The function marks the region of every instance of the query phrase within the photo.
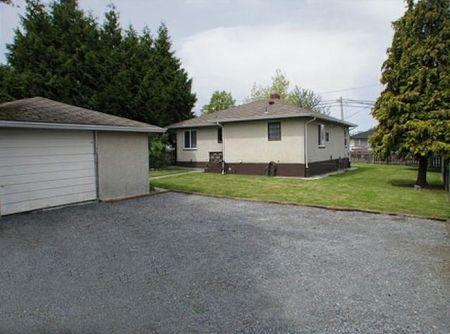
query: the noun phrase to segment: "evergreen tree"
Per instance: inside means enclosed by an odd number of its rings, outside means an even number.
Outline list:
[[[171,44],[167,28],[163,24],[159,29],[155,43],[147,28],[140,35],[131,27],[123,33],[119,23],[119,15],[112,5],[105,15],[104,23],[100,26],[94,18],[79,9],[77,0],[55,0],[48,8],[39,0],[27,0],[25,15],[21,20],[21,29],[16,29],[13,43],[8,46],[8,64],[0,68],[0,97],[1,101],[34,96],[41,96],[68,103],[163,126],[192,117],[191,111],[196,99],[191,90],[192,82],[171,49]]]
[[[158,34],[154,42],[153,51],[151,62],[145,68],[147,69],[141,86],[139,90],[138,97],[139,102],[145,109],[149,111],[149,120],[156,124],[163,126],[193,117],[192,109],[196,101],[195,95],[191,93],[192,80],[188,78],[187,74],[181,66],[181,62],[175,55],[171,48],[172,47],[166,26],[163,23],[158,30]]]
[[[224,110],[231,107],[235,105],[235,101],[232,96],[231,93],[224,91],[215,91],[212,95],[210,100],[208,104],[202,107],[202,113],[209,113],[217,111]]]
[[[14,41],[9,47],[8,62],[17,72],[22,74],[27,85],[26,96],[33,96],[38,95],[81,106],[90,106],[91,98],[97,87],[97,79],[100,73],[98,66],[97,52],[98,46],[98,32],[95,20],[79,9],[75,0],[62,0],[51,4],[50,14],[39,0],[32,0],[27,2],[26,14],[22,19],[23,32],[17,29]]]
[[[427,186],[426,178],[428,159],[433,153],[450,153],[450,28],[449,5],[448,0],[419,0],[416,4],[410,0],[405,15],[393,24],[395,30],[392,45],[388,50],[388,58],[383,64],[381,81],[386,87],[376,102],[373,114],[380,124],[370,139],[374,152],[387,159],[392,152],[396,152],[405,157],[414,157],[420,162],[416,184],[422,186]]]

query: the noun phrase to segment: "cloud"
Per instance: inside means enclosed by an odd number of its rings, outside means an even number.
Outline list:
[[[366,32],[350,31],[321,31],[307,30],[286,24],[281,25],[255,26],[221,27],[205,31],[194,35],[184,41],[179,52],[185,66],[194,80],[194,89],[204,95],[208,95],[216,89],[228,89],[239,99],[247,96],[254,82],[267,84],[277,68],[286,72],[292,84],[298,84],[304,87],[320,90],[333,89],[361,84],[361,81],[367,80],[364,84],[377,78],[380,64],[379,54],[372,36]],[[365,78],[372,71],[375,75]]]
[[[341,0],[338,4],[321,1],[288,2],[277,11],[271,1],[261,8],[270,7],[271,14],[256,10],[262,3],[255,0],[253,15],[248,16],[247,22],[231,22],[195,33],[178,41],[177,52],[193,80],[194,89],[198,97],[197,110],[208,101],[214,90],[229,90],[239,103],[249,94],[253,83],[268,84],[276,69],[280,69],[286,73],[292,86],[296,84],[319,92],[336,90],[350,87],[371,86],[363,89],[341,93],[327,94],[323,98],[332,99],[341,95],[347,98],[376,99],[381,88],[379,81],[381,66],[386,57],[386,49],[390,45],[393,32],[390,23],[402,15],[404,8],[403,1],[351,1]],[[374,125],[374,119],[365,111],[357,114],[352,120],[360,124],[363,129]],[[346,114],[351,115],[357,110],[349,109]],[[336,109],[332,111],[336,117],[340,111]],[[198,4],[203,0],[190,0]]]

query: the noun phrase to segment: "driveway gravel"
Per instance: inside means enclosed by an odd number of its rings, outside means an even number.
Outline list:
[[[294,333],[450,333],[450,242],[444,222],[356,212],[341,212],[312,208],[222,199],[168,192],[159,195],[112,203],[97,203],[54,210],[2,217],[0,223],[0,333]]]

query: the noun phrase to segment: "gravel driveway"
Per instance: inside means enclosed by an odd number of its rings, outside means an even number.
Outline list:
[[[49,211],[3,217],[0,222],[0,333],[278,333],[450,333],[450,242],[443,222],[382,215],[333,211],[311,208],[221,199],[173,193],[165,193],[160,195],[113,203],[97,203]]]

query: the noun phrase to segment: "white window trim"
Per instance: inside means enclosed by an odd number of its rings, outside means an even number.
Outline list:
[[[197,150],[198,144],[198,133],[196,129],[191,129],[193,130],[184,130],[183,133],[183,150],[188,151],[193,151]],[[186,147],[185,134],[187,132],[189,132],[190,143],[192,143],[192,132],[196,132],[196,147]]]
[[[319,134],[320,141],[318,145],[319,148],[323,148],[327,147],[325,145],[326,140],[325,133],[325,125],[323,124],[319,124],[320,127]]]

